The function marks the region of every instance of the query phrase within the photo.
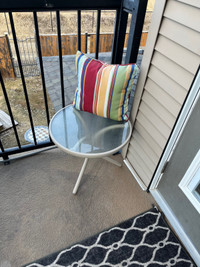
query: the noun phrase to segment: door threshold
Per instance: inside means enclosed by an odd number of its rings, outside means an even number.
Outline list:
[[[150,192],[160,207],[166,217],[173,228],[175,232],[179,238],[194,261],[197,265],[199,267],[200,267],[200,255],[198,251],[192,243],[182,227],[182,226],[177,219],[175,215],[166,201],[158,189],[150,189]]]

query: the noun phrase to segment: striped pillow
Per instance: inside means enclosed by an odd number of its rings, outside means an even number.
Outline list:
[[[89,112],[103,117],[108,118],[119,121],[128,120],[127,114],[128,108],[128,101],[131,90],[133,86],[134,79],[138,72],[138,68],[136,64],[120,65],[110,65],[99,60],[94,59],[89,57],[78,51],[76,55],[76,62],[78,77],[78,85],[75,93],[75,97],[73,102],[73,106],[77,109]]]

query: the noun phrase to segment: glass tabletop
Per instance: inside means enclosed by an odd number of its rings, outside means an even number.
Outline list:
[[[128,141],[131,135],[131,122],[120,122],[109,119],[104,118],[87,112],[76,110],[71,104],[56,113],[52,119],[49,126],[49,131],[53,142],[59,147],[67,152],[77,156],[90,158],[95,157],[107,156],[112,154],[120,150]]]

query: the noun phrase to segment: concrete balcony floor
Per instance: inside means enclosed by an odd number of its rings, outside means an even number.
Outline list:
[[[149,209],[155,203],[150,194],[142,191],[125,165],[120,168],[101,159],[90,159],[77,195],[73,195],[72,191],[78,174],[82,165],[83,159],[74,157],[63,152],[56,148],[36,155],[14,161],[8,166],[0,165],[0,267],[18,267],[57,251],[97,233]],[[122,162],[121,155],[115,155],[115,159]]]

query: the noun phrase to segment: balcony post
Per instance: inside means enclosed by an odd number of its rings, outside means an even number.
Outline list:
[[[127,9],[131,10],[132,16],[130,28],[129,35],[127,50],[125,62],[125,64],[132,63],[136,63],[137,59],[138,52],[140,44],[140,40],[141,38],[144,21],[146,11],[147,3],[148,0],[138,0],[134,1],[124,1],[124,5]]]
[[[122,59],[126,32],[128,17],[128,13],[132,14],[130,30],[129,31],[129,35],[127,51],[126,55],[125,64],[132,63],[136,62],[141,38],[143,25],[146,11],[147,1],[149,0],[123,0],[119,15],[117,16],[116,23],[115,35],[113,40],[113,44],[112,63],[115,64],[121,64]]]
[[[127,23],[128,17],[128,13],[122,9],[124,8],[122,6],[121,9],[119,13],[119,15],[117,15],[115,27],[116,28],[114,37],[113,41],[113,45],[112,50],[113,48],[112,55],[112,63],[115,64],[121,64],[122,59],[123,55],[123,51],[125,38]]]

